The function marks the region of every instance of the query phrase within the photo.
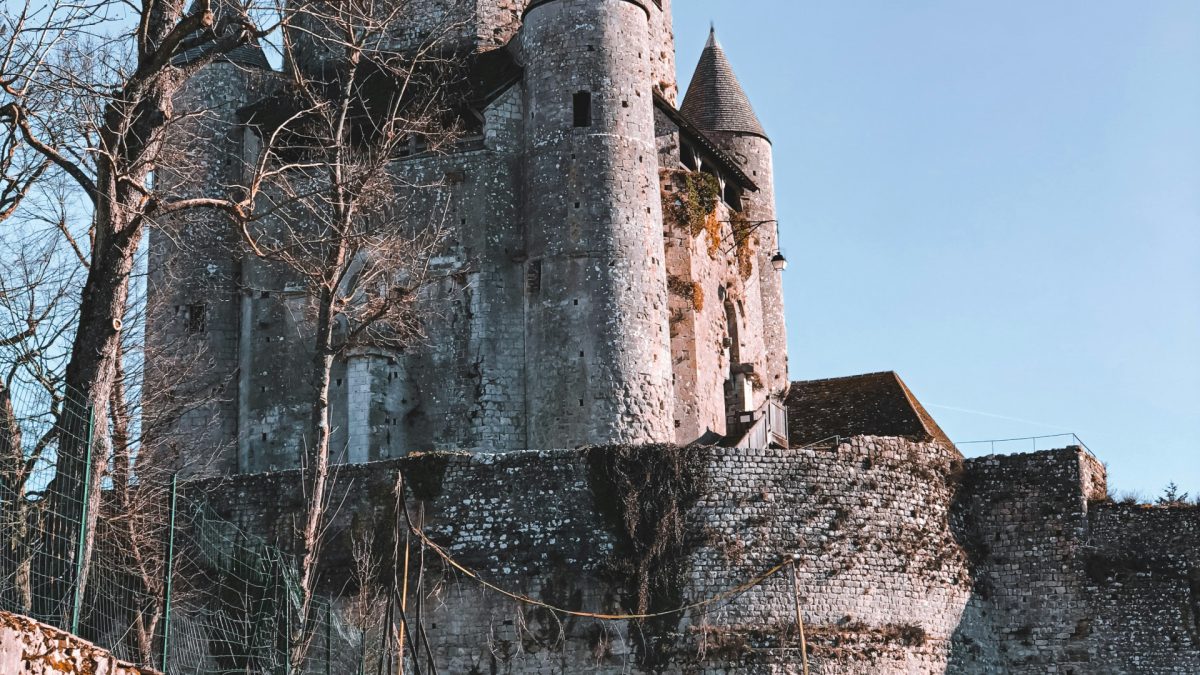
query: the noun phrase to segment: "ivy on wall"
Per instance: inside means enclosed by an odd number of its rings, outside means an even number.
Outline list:
[[[674,223],[686,227],[693,237],[707,232],[709,256],[715,259],[720,251],[720,234],[721,224],[716,213],[721,193],[720,185],[717,178],[707,173],[682,170],[667,170],[672,183],[681,185],[682,189],[674,192],[664,192],[663,197],[664,212]]]

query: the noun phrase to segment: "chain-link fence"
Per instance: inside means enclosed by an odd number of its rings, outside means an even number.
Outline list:
[[[378,605],[366,613],[348,600],[314,599],[306,622],[300,619],[303,600],[294,557],[216,515],[202,499],[183,495],[174,476],[154,469],[133,451],[95,433],[94,411],[81,396],[59,395],[41,386],[13,388],[0,384],[0,609],[26,615],[81,636],[131,662],[173,674],[280,673],[394,673],[400,669],[394,652],[395,612]]]

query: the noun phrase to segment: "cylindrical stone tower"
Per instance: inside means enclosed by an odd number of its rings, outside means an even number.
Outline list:
[[[587,444],[666,442],[673,438],[673,406],[662,219],[657,175],[651,54],[651,11],[661,11],[649,2],[625,0],[540,0],[528,7],[521,33],[527,100],[526,287],[526,357],[529,442],[533,448],[575,447]]]
[[[753,224],[758,244],[756,265],[761,296],[764,346],[767,355],[765,384],[770,395],[782,395],[788,387],[787,341],[781,273],[773,268],[772,259],[780,251],[774,187],[772,146],[725,54],[713,30],[687,91],[681,112],[706,133],[721,149],[734,158],[760,189],[745,196],[743,216]]]

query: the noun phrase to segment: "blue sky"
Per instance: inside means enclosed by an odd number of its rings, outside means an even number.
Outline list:
[[[896,369],[955,441],[1076,432],[1109,467],[1109,486],[1152,496],[1170,480],[1200,494],[1200,3],[1195,0],[1082,0],[995,2],[952,0],[747,0],[685,0],[674,3],[681,86],[689,79],[712,22],[774,143],[783,245],[791,263],[786,276],[792,376],[803,379]],[[1003,450],[1031,450],[1032,442],[1001,444]],[[986,454],[989,446],[972,446],[967,454]]]

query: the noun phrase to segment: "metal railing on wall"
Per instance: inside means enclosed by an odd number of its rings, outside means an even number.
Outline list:
[[[995,439],[955,442],[956,446],[968,446],[987,447],[990,454],[1009,452],[1021,452],[1059,449],[1069,446],[1081,447],[1092,459],[1097,457],[1084,442],[1074,433],[1063,434]]]

